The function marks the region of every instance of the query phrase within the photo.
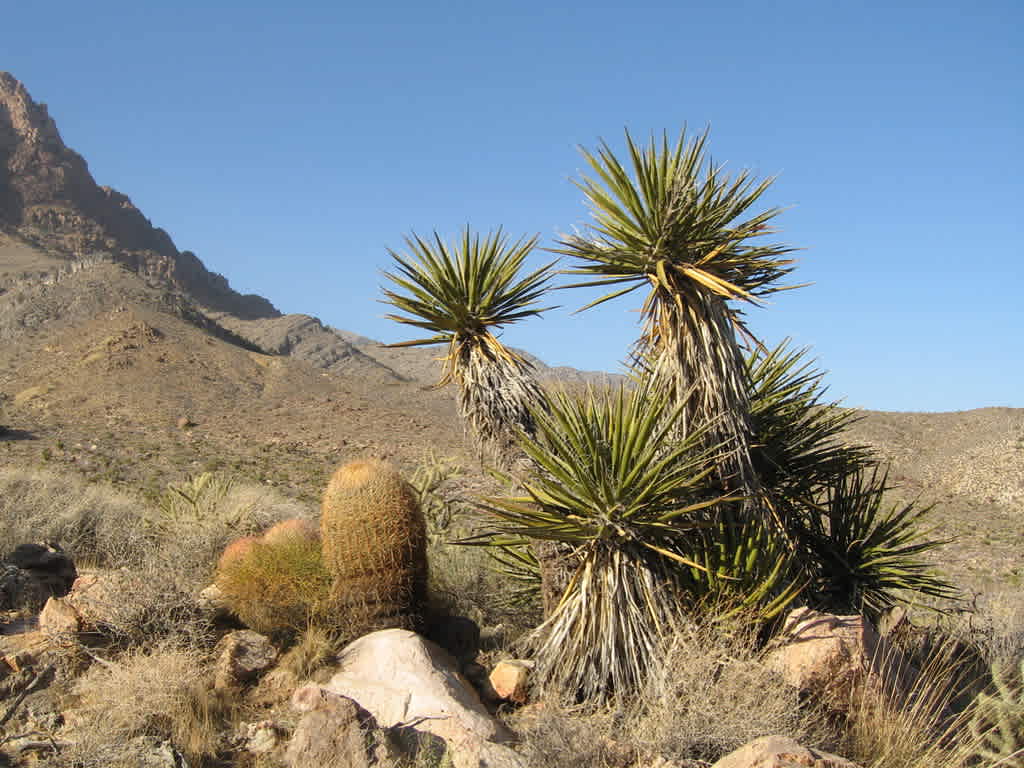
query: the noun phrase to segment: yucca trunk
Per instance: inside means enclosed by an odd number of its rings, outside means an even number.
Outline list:
[[[506,455],[514,444],[519,430],[533,436],[536,428],[531,410],[544,406],[544,393],[534,376],[530,363],[503,345],[487,331],[469,336],[456,335],[450,344],[448,356],[445,361],[445,380],[454,380],[457,385],[459,410],[465,424],[470,427],[481,452],[490,446],[500,457]]]
[[[736,338],[734,323],[724,300],[714,295],[704,296],[697,302],[681,304],[655,290],[644,305],[645,333],[640,343],[653,375],[665,385],[675,401],[685,402],[679,424],[684,438],[693,432],[703,430],[703,443],[706,448],[716,447],[723,451],[715,472],[723,490],[739,493],[748,499],[748,508],[759,493],[760,485],[752,460],[751,449],[754,438],[750,419],[749,380],[745,360]]]
[[[600,701],[610,694],[636,691],[644,679],[664,634],[679,617],[674,568],[661,558],[641,549],[598,541],[588,545],[561,600],[549,617],[532,633],[528,641],[536,654],[538,683],[543,687],[573,694],[585,701]]]

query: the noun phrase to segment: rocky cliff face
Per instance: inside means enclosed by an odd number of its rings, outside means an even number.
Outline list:
[[[0,72],[0,228],[56,255],[75,260],[99,253],[109,253],[113,259],[152,281],[180,290],[208,308],[251,319],[280,316],[268,300],[258,296],[243,296],[232,290],[223,276],[209,272],[192,252],[179,252],[166,231],[156,227],[134,206],[128,197],[108,187],[97,186],[84,159],[65,145],[45,105],[34,102],[24,85],[8,73]]]

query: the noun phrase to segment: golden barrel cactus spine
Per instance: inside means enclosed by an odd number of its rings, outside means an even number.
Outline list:
[[[322,501],[321,532],[324,565],[332,579],[332,598],[338,610],[349,615],[353,624],[363,624],[366,631],[395,626],[416,628],[421,621],[426,599],[427,564],[426,559],[426,525],[414,490],[388,462],[370,459],[350,462],[340,467],[331,478]]]

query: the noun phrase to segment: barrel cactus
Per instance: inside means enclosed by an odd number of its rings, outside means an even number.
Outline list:
[[[319,626],[335,633],[337,617],[329,609],[330,578],[323,566],[318,527],[310,521],[296,519],[279,523],[260,536],[245,537],[229,544],[218,561],[215,582],[232,612],[248,627],[281,639],[293,637],[311,626]]]
[[[415,491],[388,462],[371,459],[353,461],[340,467],[331,478],[322,501],[321,534],[324,565],[332,581],[331,594],[334,610],[346,617],[353,627],[365,631],[389,627],[417,628],[421,621],[426,599],[426,526]]]

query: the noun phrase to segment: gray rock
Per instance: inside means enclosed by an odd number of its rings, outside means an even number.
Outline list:
[[[217,648],[218,657],[215,667],[215,688],[230,688],[253,681],[276,662],[279,653],[268,638],[252,630],[239,630],[227,634],[219,642]]]
[[[353,701],[345,697],[323,693],[315,697],[309,697],[304,713],[292,735],[285,753],[285,763],[290,768],[370,768],[374,761],[367,743],[367,736],[360,722],[359,709]]]

